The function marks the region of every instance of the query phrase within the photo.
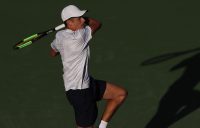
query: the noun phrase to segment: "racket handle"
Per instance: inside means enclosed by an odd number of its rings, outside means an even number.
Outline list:
[[[62,24],[56,27],[55,28],[56,32],[57,31],[64,28],[65,26],[65,24]]]

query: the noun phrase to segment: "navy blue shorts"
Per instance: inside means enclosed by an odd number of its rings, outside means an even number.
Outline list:
[[[101,80],[96,80],[92,78],[90,78],[90,87],[86,89],[76,90],[70,90],[66,92],[66,97],[67,95],[68,100],[73,107],[74,109],[75,115],[75,119],[78,126],[83,127],[88,127],[94,125],[95,122],[97,118],[98,112],[97,104],[96,102],[102,99],[104,93],[106,88],[106,82]]]

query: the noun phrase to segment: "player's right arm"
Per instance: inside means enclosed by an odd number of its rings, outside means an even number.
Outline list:
[[[50,52],[50,56],[54,57],[58,55],[59,55],[59,53],[57,49],[56,50],[56,46],[55,42],[56,44],[56,39],[54,39],[50,46],[51,46]]]
[[[52,48],[51,47],[50,54],[53,58],[54,57],[60,54],[58,53],[60,52],[57,52]]]
[[[90,25],[91,31],[92,29],[92,34],[93,34],[98,30],[101,28],[102,24],[97,20],[92,18],[86,17],[84,17],[85,21],[85,22],[89,27]]]

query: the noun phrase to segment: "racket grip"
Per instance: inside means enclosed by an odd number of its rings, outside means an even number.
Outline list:
[[[64,28],[65,26],[65,24],[62,24],[56,27],[55,28],[56,32],[57,31]]]

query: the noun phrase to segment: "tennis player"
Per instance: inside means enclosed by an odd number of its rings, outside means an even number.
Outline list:
[[[63,21],[66,25],[66,29],[57,32],[56,36],[54,40],[51,44],[51,56],[61,55],[64,73],[63,76],[66,95],[70,103],[73,107],[75,115],[76,124],[78,128],[93,128],[98,114],[97,102],[104,98],[107,102],[106,106],[100,122],[99,128],[106,128],[108,123],[111,119],[113,115],[126,98],[127,96],[127,91],[121,87],[111,83],[105,81],[92,78],[89,74],[88,70],[88,66],[90,55],[89,41],[90,41],[95,33],[101,26],[100,22],[92,18],[87,18],[83,17],[87,10],[81,10],[74,5],[69,5],[62,10],[61,16]]]

